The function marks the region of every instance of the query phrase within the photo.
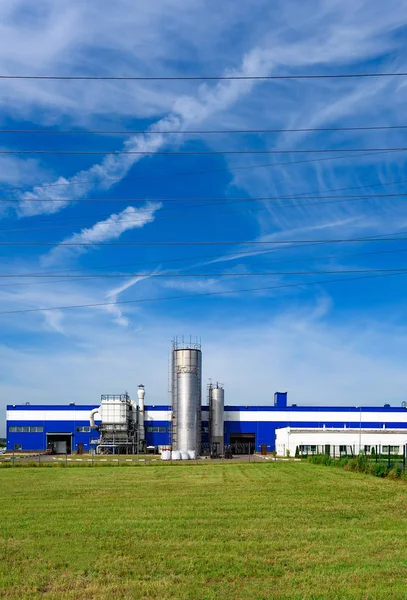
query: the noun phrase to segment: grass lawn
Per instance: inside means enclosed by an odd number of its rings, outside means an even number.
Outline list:
[[[369,476],[302,463],[235,464],[231,463],[117,468],[4,469],[0,471],[0,599],[73,599],[77,600],[156,599],[226,600],[307,599],[407,599],[407,486],[404,482],[383,480]]]

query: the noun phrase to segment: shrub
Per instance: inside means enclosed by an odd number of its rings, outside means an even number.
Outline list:
[[[362,455],[351,457],[343,457],[338,460],[333,460],[329,455],[317,455],[308,457],[308,461],[313,464],[328,466],[337,466],[343,468],[344,470],[363,473],[382,478],[388,477],[393,480],[402,479],[403,481],[407,481],[407,473],[404,472],[402,466],[400,465],[389,467],[383,462],[376,462],[368,459],[366,455]]]
[[[369,470],[368,472],[372,475],[378,477],[386,477],[388,473],[388,470],[386,466],[382,463],[373,463],[369,465]]]
[[[366,455],[363,454],[359,454],[356,459],[357,463],[357,471],[366,473],[368,469],[369,465],[369,461]]]
[[[331,457],[327,455],[323,454],[325,455],[315,455],[308,458],[309,462],[315,464],[328,466],[335,463]]]
[[[390,470],[387,475],[390,479],[400,479],[402,476],[403,471],[402,471],[401,467],[397,466]]]
[[[295,454],[295,458],[300,458],[300,453],[298,445],[296,448]]]
[[[356,457],[351,457],[353,458],[348,458],[348,459],[344,466],[344,469],[350,471],[357,471],[359,470],[358,463],[358,458]]]

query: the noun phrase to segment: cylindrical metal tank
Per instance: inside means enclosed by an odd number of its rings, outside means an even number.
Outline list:
[[[173,412],[172,433],[172,443],[173,449],[183,452],[193,451],[199,454],[201,443],[201,372],[202,358],[199,344],[190,344],[180,347],[174,341],[172,353],[172,408]]]
[[[214,386],[210,385],[209,392],[210,425],[210,440],[212,444],[219,444],[217,449],[219,453],[223,453],[224,443],[224,389],[219,383]]]

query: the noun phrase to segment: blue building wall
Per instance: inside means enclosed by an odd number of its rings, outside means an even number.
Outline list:
[[[279,394],[275,399],[275,406],[225,406],[225,444],[230,443],[231,434],[254,434],[256,451],[265,443],[269,451],[275,450],[275,432],[277,428],[289,426],[300,428],[320,427],[335,428],[407,428],[407,409],[400,407],[348,407],[287,406],[287,394]],[[85,406],[81,405],[56,406],[44,405],[40,406],[10,405],[7,409],[7,450],[21,446],[23,451],[44,451],[47,446],[47,434],[72,434],[72,451],[78,451],[78,444],[82,444],[85,452],[89,451],[92,446],[91,441],[99,438],[98,431],[79,431],[89,427],[89,413],[96,405]],[[171,406],[146,406],[146,445],[151,446],[171,445],[171,421],[157,417],[171,410]],[[202,443],[209,442],[207,406],[202,408]],[[16,418],[19,414],[25,417],[20,419]],[[31,431],[20,430],[30,428]]]
[[[167,421],[158,420],[152,422],[150,421],[146,422],[145,424],[146,446],[164,446],[170,444],[171,436],[171,423]],[[156,429],[164,430],[162,431],[156,431]]]
[[[98,432],[90,430],[89,413],[95,406],[83,405],[79,407],[74,405],[62,406],[38,405],[8,405],[7,409],[8,417],[6,430],[7,450],[12,450],[16,447],[21,446],[23,451],[44,451],[47,447],[47,434],[64,434],[71,435],[73,452],[78,450],[78,444],[82,444],[84,452],[89,452],[91,440],[100,438]],[[40,413],[51,411],[55,414],[62,413],[69,413],[69,418],[50,420],[39,417]],[[32,413],[32,418],[21,420],[13,418],[13,414],[19,412]],[[21,430],[29,428],[35,431],[14,431],[16,428]],[[86,428],[90,431],[80,431],[81,428]]]

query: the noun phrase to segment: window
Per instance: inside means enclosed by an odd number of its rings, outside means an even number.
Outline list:
[[[147,427],[147,432],[150,433],[166,433],[166,427],[161,427],[155,426],[153,427]]]
[[[392,446],[382,446],[382,452],[384,453],[397,454],[399,453],[399,446],[394,446],[390,445]]]
[[[23,448],[21,444],[14,444],[13,449],[15,451],[21,451]]]
[[[311,453],[316,453],[317,450],[317,446],[315,445],[300,445],[299,447],[299,451],[302,453],[306,454]]]
[[[42,433],[43,431],[43,427],[41,426],[10,426],[9,429],[9,433]]]
[[[76,432],[79,433],[87,433],[91,431],[91,427],[89,426],[80,426],[76,427]]]

